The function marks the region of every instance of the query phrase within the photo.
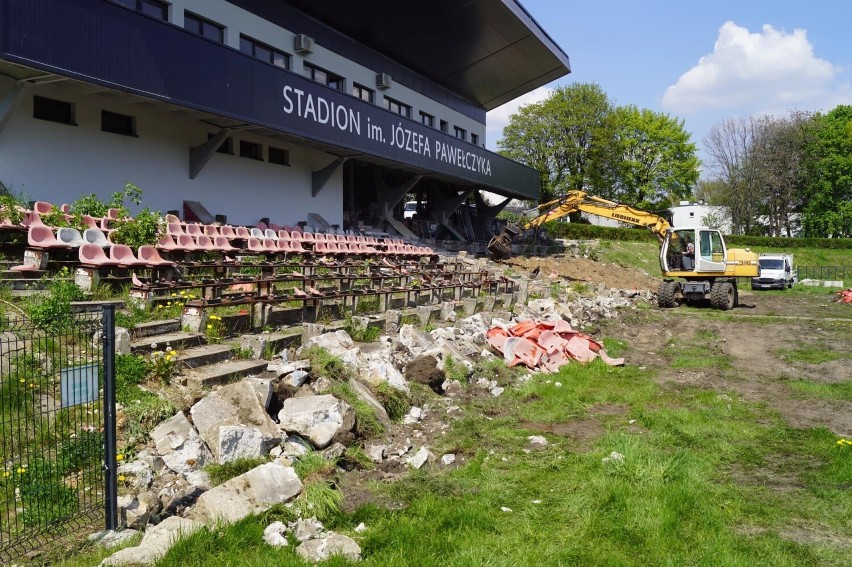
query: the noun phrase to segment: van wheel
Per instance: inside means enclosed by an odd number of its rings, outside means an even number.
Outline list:
[[[717,282],[712,285],[710,295],[711,304],[714,308],[724,310],[730,310],[736,305],[736,295],[733,284],[726,282]]]

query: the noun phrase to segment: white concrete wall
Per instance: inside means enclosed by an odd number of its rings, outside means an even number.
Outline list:
[[[375,105],[382,107],[386,96],[412,106],[412,120],[420,122],[419,112],[423,111],[435,117],[435,128],[439,129],[440,119],[449,122],[448,135],[454,135],[453,125],[463,128],[468,132],[467,142],[471,133],[479,135],[479,145],[485,148],[485,125],[480,123],[425,96],[414,90],[394,81],[391,88],[383,90],[376,89],[376,75],[387,70],[366,68],[348,59],[342,54],[335,53],[315,42],[313,53],[303,55],[294,53],[294,36],[303,30],[287,30],[223,0],[173,0],[170,7],[170,19],[175,25],[183,26],[185,9],[225,26],[225,43],[238,50],[240,33],[246,35],[291,55],[291,70],[296,73],[302,73],[304,61],[346,78],[346,92],[351,94],[354,82],[375,91]]]
[[[22,101],[0,134],[0,180],[14,193],[23,194],[32,200],[45,200],[58,204],[72,202],[84,194],[94,193],[105,199],[131,181],[143,189],[143,205],[163,212],[173,209],[182,210],[182,200],[198,200],[213,214],[226,214],[230,223],[253,224],[264,216],[279,224],[292,224],[306,219],[308,212],[320,213],[330,224],[342,224],[343,176],[340,167],[316,198],[312,197],[312,173],[334,160],[330,155],[246,132],[236,132],[232,135],[235,155],[215,154],[194,181],[189,178],[189,148],[206,142],[208,134],[217,131],[183,113],[165,112],[166,107],[153,103],[127,104],[127,97],[115,91],[104,94],[90,94],[91,89],[67,81],[34,88]],[[32,94],[75,103],[77,127],[32,118]],[[265,160],[270,146],[290,150],[290,167],[239,157],[239,139],[263,143]],[[101,109],[136,116],[137,138],[101,131]],[[14,86],[11,80],[0,78],[0,99]]]

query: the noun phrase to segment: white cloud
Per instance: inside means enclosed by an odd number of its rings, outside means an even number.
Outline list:
[[[662,107],[670,111],[689,114],[707,110],[744,110],[752,112],[763,112],[773,109],[788,109],[797,108],[813,110],[829,109],[843,100],[851,100],[849,86],[842,83],[842,70],[831,63],[816,56],[804,29],[795,29],[791,34],[765,24],[760,33],[753,33],[729,20],[722,25],[712,53],[701,58],[697,64],[681,76],[676,83],[667,88],[662,99]]]
[[[555,90],[546,86],[542,86],[488,112],[486,119],[486,142],[487,148],[493,151],[497,149],[497,142],[502,136],[503,129],[509,122],[510,116],[518,111],[520,107],[542,101],[549,97]]]

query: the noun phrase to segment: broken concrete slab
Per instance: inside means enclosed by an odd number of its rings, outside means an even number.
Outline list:
[[[275,462],[269,462],[261,465],[206,492],[199,497],[194,507],[190,510],[189,518],[211,525],[217,522],[233,523],[249,515],[263,512],[275,505],[286,503],[299,494],[303,485],[292,467],[287,467]]]
[[[178,412],[176,415],[162,423],[152,430],[150,435],[154,442],[158,453],[168,468],[179,474],[187,474],[203,466],[213,458],[199,433],[182,412]]]
[[[188,519],[172,516],[155,525],[149,525],[139,546],[125,548],[102,560],[101,565],[151,565],[164,556],[179,538],[187,536],[203,527],[202,523]]]
[[[333,556],[340,555],[351,561],[359,561],[361,557],[361,550],[359,545],[352,539],[345,535],[328,532],[325,538],[317,539],[311,539],[299,545],[296,549],[297,554],[304,559],[311,562],[316,563],[326,560]]]
[[[321,449],[327,447],[338,434],[350,431],[354,425],[354,411],[345,401],[339,400],[331,395],[309,395],[297,398],[287,398],[278,414],[280,428],[285,431],[298,433],[308,439],[316,447]]]

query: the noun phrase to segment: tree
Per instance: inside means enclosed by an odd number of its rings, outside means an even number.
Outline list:
[[[578,83],[558,88],[546,101],[525,106],[511,116],[498,145],[501,154],[538,170],[541,177],[541,202],[546,202],[572,189],[584,190],[599,185],[601,169],[599,164],[613,140],[608,118],[613,108],[607,96],[598,85]]]
[[[615,155],[617,171],[613,176],[616,183],[615,191],[617,200],[635,204],[641,208],[656,209],[667,208],[681,199],[690,197],[699,176],[699,161],[696,155],[697,149],[694,143],[690,142],[690,134],[685,131],[683,121],[646,109],[640,109],[633,105],[616,108],[612,116],[616,135],[617,150]]]
[[[808,156],[807,173],[804,184],[804,202],[802,214],[802,226],[805,236],[826,237],[852,237],[852,106],[840,105],[825,115],[817,114],[814,119],[813,137],[808,140]]]

